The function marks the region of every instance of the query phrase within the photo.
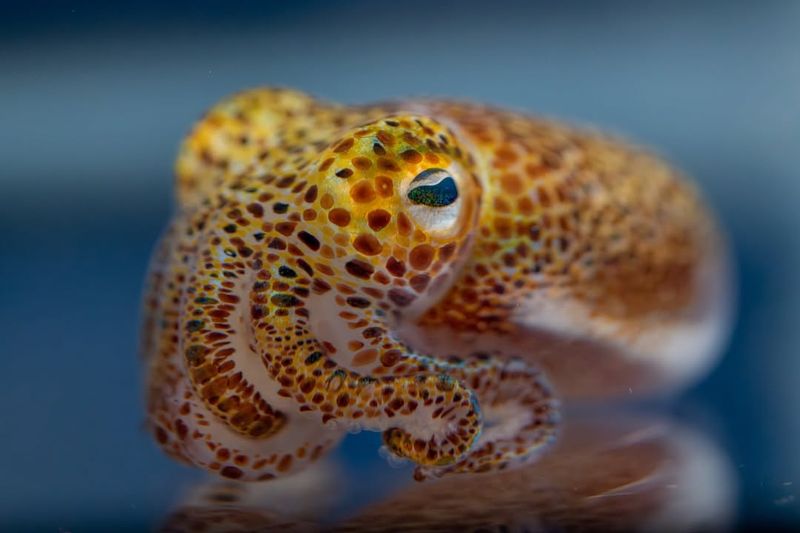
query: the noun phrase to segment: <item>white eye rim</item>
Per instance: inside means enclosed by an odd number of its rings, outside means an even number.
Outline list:
[[[408,192],[417,187],[434,185],[449,177],[454,179],[452,172],[446,169],[434,167],[422,171],[409,183]]]
[[[440,236],[445,237],[456,233],[460,225],[461,214],[463,203],[462,193],[456,169],[434,167],[421,172],[413,179],[405,183],[401,190],[402,197],[406,210],[420,227],[427,231]],[[408,197],[409,192],[420,186],[434,186],[448,178],[453,180],[458,196],[452,203],[440,206],[433,206],[422,203],[416,203]]]

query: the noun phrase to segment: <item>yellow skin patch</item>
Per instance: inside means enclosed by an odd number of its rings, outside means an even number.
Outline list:
[[[238,480],[269,479],[295,470],[320,457],[352,427],[382,431],[388,451],[419,464],[416,477],[495,470],[532,461],[557,432],[557,404],[542,375],[531,364],[504,350],[441,359],[422,353],[399,338],[402,326],[445,327],[464,335],[486,332],[509,335],[520,329],[520,311],[534,301],[559,307],[562,325],[631,348],[654,320],[661,322],[686,311],[696,299],[695,275],[713,225],[692,189],[658,160],[617,142],[536,119],[474,105],[437,101],[402,102],[362,107],[334,106],[290,90],[258,89],[233,96],[211,109],[185,140],[176,164],[178,209],[152,260],[146,301],[143,349],[148,367],[148,422],[159,444],[174,457]]]

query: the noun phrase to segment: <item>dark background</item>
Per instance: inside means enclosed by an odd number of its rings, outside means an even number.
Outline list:
[[[141,428],[140,372],[136,352],[140,290],[148,254],[171,210],[171,165],[180,138],[203,110],[227,93],[262,84],[295,87],[327,99],[350,103],[417,95],[462,97],[595,125],[650,144],[699,181],[722,218],[734,244],[739,276],[739,313],[731,345],[714,373],[684,394],[675,413],[698,421],[726,452],[739,478],[739,516],[745,526],[763,523],[800,524],[800,419],[799,415],[800,265],[800,2],[432,2],[223,2],[163,3],[151,1],[101,3],[69,2],[0,4],[0,448],[0,525],[71,529],[111,521],[148,527],[174,502],[181,487],[200,476],[164,458]],[[371,491],[370,473],[383,471],[375,434],[350,437],[340,457],[360,469],[362,494]]]

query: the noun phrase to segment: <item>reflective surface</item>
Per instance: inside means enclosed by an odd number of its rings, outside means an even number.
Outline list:
[[[359,479],[332,462],[324,462],[294,479],[285,479],[269,484],[241,484],[213,482],[198,486],[161,524],[162,531],[221,531],[287,529],[301,531],[330,530],[344,531],[439,530],[508,530],[512,531],[633,530],[660,531],[693,530],[715,531],[728,529],[734,523],[737,482],[731,463],[719,447],[701,433],[659,418],[605,412],[573,417],[565,426],[560,442],[537,465],[495,474],[455,476],[431,482],[407,484],[391,487],[388,496],[331,521],[348,496],[347,486]]]

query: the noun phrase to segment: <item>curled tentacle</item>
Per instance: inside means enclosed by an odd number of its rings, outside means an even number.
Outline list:
[[[556,439],[558,427],[558,402],[545,377],[538,371],[518,359],[504,360],[497,354],[494,358],[485,354],[478,354],[459,366],[450,365],[449,374],[465,383],[475,394],[482,409],[484,428],[480,437],[467,456],[454,464],[439,468],[420,466],[415,470],[415,478],[421,480],[431,476],[440,477],[447,474],[485,472],[526,464],[538,458],[542,451]]]
[[[276,92],[243,94],[214,109],[186,142],[177,169],[184,232],[171,260],[172,272],[164,302],[161,326],[163,360],[151,368],[151,417],[157,439],[174,455],[229,476],[247,480],[278,475],[307,463],[337,440],[345,427],[384,431],[386,445],[393,453],[414,460],[426,474],[488,470],[531,456],[551,434],[553,404],[537,373],[494,358],[464,363],[441,361],[412,351],[394,336],[398,323],[417,319],[449,290],[471,252],[481,205],[481,181],[475,161],[448,127],[427,117],[375,109],[353,115],[339,114],[326,131],[305,114],[326,114],[307,99]],[[280,128],[281,109],[263,112],[264,105],[287,105],[291,104],[292,127]],[[484,422],[479,405],[485,403],[489,422],[500,421],[481,433]],[[296,144],[310,135],[335,142]],[[241,165],[241,157],[253,158],[249,165]]]
[[[232,300],[248,286],[252,286],[249,304],[251,345],[234,340],[236,350],[230,351],[231,343],[219,342],[214,348],[192,353],[187,366],[203,375],[208,367],[225,369],[247,384],[261,380],[274,396],[294,401],[300,413],[316,413],[322,424],[338,421],[345,425],[385,431],[385,443],[391,452],[428,468],[419,471],[419,477],[458,472],[482,472],[529,459],[554,437],[556,405],[543,376],[517,361],[508,362],[496,357],[481,357],[464,363],[443,361],[415,354],[389,334],[389,326],[380,314],[367,311],[376,304],[365,297],[357,306],[357,312],[347,311],[350,322],[339,325],[348,331],[367,332],[375,348],[374,364],[366,366],[366,375],[344,368],[325,352],[337,352],[337,339],[323,343],[311,333],[313,298],[308,303],[285,292],[268,297],[275,305],[270,313],[256,302],[266,301],[266,286],[255,279],[280,278],[281,266],[271,274],[267,271],[224,276],[230,280],[227,287],[213,283],[217,272],[238,272],[225,264],[215,264],[212,246],[193,277],[197,297],[190,301],[184,314],[201,323],[227,327],[231,322],[242,323],[248,307]],[[185,341],[190,346],[198,346],[209,333],[208,328],[189,327]],[[473,450],[483,422],[478,403],[488,410],[495,426],[487,429]],[[247,364],[261,359],[274,386]],[[225,246],[226,239],[220,235],[218,246]],[[207,401],[211,402],[225,396],[221,393]],[[359,352],[347,361],[352,365]]]
[[[161,447],[176,459],[212,470],[226,477],[242,480],[266,480],[295,471],[319,458],[342,438],[342,432],[319,427],[316,423],[275,410],[265,403],[266,408],[273,414],[273,430],[265,433],[272,437],[266,440],[263,435],[243,434],[207,408],[202,396],[193,387],[181,356],[180,335],[183,321],[179,303],[186,297],[184,283],[191,273],[191,260],[196,254],[196,238],[189,238],[190,226],[176,223],[164,236],[159,246],[157,269],[151,271],[146,309],[144,354],[148,367],[147,407],[149,427]],[[194,223],[202,222],[205,217],[198,217]],[[235,378],[229,384],[236,386]]]
[[[270,292],[260,279],[282,278],[280,265],[255,272],[224,253],[233,243],[222,234],[210,238],[211,246],[202,252],[193,275],[183,315],[186,319],[182,344],[186,365],[196,394],[217,419],[227,422],[231,430],[253,437],[270,437],[275,426],[273,411],[265,397],[275,397],[279,404],[292,406],[301,413],[316,414],[320,426],[339,420],[343,425],[375,430],[392,429],[392,435],[415,442],[425,442],[408,456],[417,463],[428,465],[449,464],[465,454],[479,433],[481,420],[471,390],[443,373],[418,371],[413,375],[376,377],[346,369],[325,353],[329,350],[310,332],[309,325],[313,320],[302,299],[291,292]],[[247,293],[250,286],[250,306],[237,295]],[[249,397],[241,397],[248,391],[253,391]],[[256,302],[270,302],[269,307]]]

